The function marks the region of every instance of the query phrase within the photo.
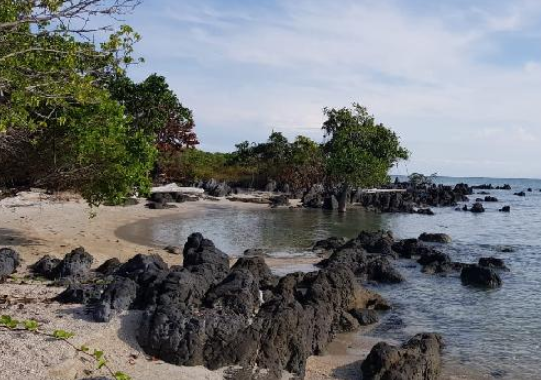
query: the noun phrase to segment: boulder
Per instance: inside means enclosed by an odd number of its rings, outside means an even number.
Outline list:
[[[92,304],[98,302],[106,286],[107,285],[87,284],[76,284],[70,284],[64,291],[54,298],[54,300],[60,303],[67,304],[86,304],[84,305]]]
[[[449,262],[451,261],[449,256],[446,254],[442,252],[435,250],[430,250],[426,252],[423,252],[420,258],[419,257],[418,263],[424,266],[427,265],[435,263],[440,263],[438,264]]]
[[[55,275],[55,271],[56,267],[60,264],[61,260],[53,257],[49,255],[44,255],[46,256],[41,257],[38,261],[29,267],[31,272],[36,275],[42,276],[48,279],[54,279]]]
[[[475,264],[464,267],[461,272],[461,280],[464,285],[469,285],[477,287],[492,288],[496,288],[502,286],[502,281],[500,277],[493,269],[486,267],[480,266]]]
[[[330,237],[330,238],[322,240],[317,241],[314,245],[312,249],[312,251],[331,251],[335,249],[337,249],[344,245],[347,241],[345,238],[341,237]]]
[[[136,282],[126,277],[117,276],[112,283],[107,286],[101,295],[99,301],[94,305],[93,316],[94,320],[98,322],[109,322],[114,315],[122,311],[127,310],[133,306],[137,296],[138,286]]]
[[[444,233],[423,233],[419,236],[419,240],[426,242],[439,243],[450,243],[452,240],[450,236]]]
[[[11,275],[11,274],[15,273],[21,261],[18,253],[14,250],[10,248],[2,248],[0,251],[0,278]]]
[[[54,268],[54,278],[56,279],[72,281],[73,280],[80,280],[89,276],[91,267],[94,260],[91,254],[85,251],[84,247],[79,247],[66,254],[62,261]]]
[[[498,211],[503,212],[510,212],[511,210],[510,206],[504,206]]]
[[[260,289],[267,289],[272,288],[277,285],[279,279],[277,276],[273,275],[270,269],[262,257],[254,256],[256,257],[242,257],[237,260],[231,269],[231,273],[240,270],[247,270],[252,274]]]
[[[371,309],[354,309],[349,311],[349,312],[357,321],[361,326],[365,326],[373,324],[379,322],[379,315],[375,310]]]
[[[499,201],[496,197],[490,196],[485,196],[484,201],[487,202],[497,202]]]
[[[525,197],[526,195],[527,194],[523,191],[515,193],[514,194],[514,195],[522,197]]]
[[[486,257],[484,258],[480,258],[478,263],[479,265],[480,266],[498,270],[507,271],[509,271],[509,268],[507,267],[502,259],[500,259],[492,257]]]
[[[443,347],[443,341],[441,336],[437,334],[423,333],[415,336],[399,348],[390,345],[384,342],[380,342],[373,347],[370,353],[361,365],[363,376],[363,380],[437,380],[441,370],[441,351]]]
[[[400,257],[410,259],[416,256],[418,256],[426,252],[430,251],[431,248],[427,247],[421,240],[412,238],[414,239],[406,239],[395,242],[392,246],[392,250],[398,253]]]
[[[474,213],[481,213],[485,212],[485,210],[483,206],[480,202],[477,202],[473,204],[473,205],[470,209],[471,212]]]
[[[116,270],[120,268],[122,264],[117,258],[111,258],[102,263],[95,271],[105,276],[113,275],[116,271]]]

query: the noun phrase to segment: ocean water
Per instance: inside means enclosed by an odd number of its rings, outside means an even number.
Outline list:
[[[421,232],[444,232],[452,236],[454,242],[442,248],[456,261],[475,262],[481,257],[492,256],[504,259],[512,271],[502,274],[503,287],[493,290],[481,290],[461,285],[458,274],[446,277],[421,274],[419,265],[409,260],[399,260],[395,263],[406,279],[405,284],[381,286],[373,288],[393,302],[394,309],[383,317],[381,325],[370,333],[378,337],[402,340],[422,331],[440,332],[446,340],[445,360],[466,365],[490,379],[529,380],[541,380],[541,231],[541,180],[523,179],[463,178],[437,177],[436,183],[453,184],[461,182],[476,185],[490,183],[497,185],[510,184],[513,190],[489,190],[490,194],[498,198],[499,202],[485,204],[486,213],[480,214],[458,211],[453,208],[434,208],[435,216],[400,214],[376,214],[351,208],[345,215],[318,210],[246,210],[224,209],[218,206],[208,209],[198,218],[186,218],[181,215],[154,219],[126,227],[132,235],[144,236],[147,243],[162,247],[169,244],[182,244],[191,232],[199,231],[215,242],[218,247],[232,255],[238,255],[248,248],[264,248],[276,256],[312,255],[309,249],[315,240],[332,236],[354,237],[362,230],[391,230],[397,238],[417,237]],[[497,210],[505,205],[511,206],[511,213],[502,213]],[[532,188],[523,198],[512,193]],[[511,248],[513,252],[503,253],[502,248]],[[470,203],[477,197],[473,194]]]

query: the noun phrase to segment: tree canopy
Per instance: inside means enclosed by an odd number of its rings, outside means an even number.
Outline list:
[[[70,188],[80,191],[92,205],[106,201],[119,202],[127,195],[136,191],[144,194],[150,186],[149,174],[156,160],[156,145],[165,149],[197,144],[191,111],[183,107],[162,77],[155,75],[140,84],[135,84],[125,76],[126,67],[137,61],[133,58],[133,46],[141,37],[128,26],[122,25],[115,28],[103,23],[110,19],[112,23],[139,4],[139,0],[0,0],[0,152],[0,185],[36,185],[56,189]]]
[[[408,159],[409,153],[400,143],[398,136],[391,130],[380,123],[376,123],[374,116],[370,115],[365,107],[354,103],[352,108],[331,109],[325,108],[324,113],[327,118],[322,127],[327,141],[324,146],[327,173],[334,182],[349,186],[364,187],[370,187],[380,185],[389,181],[388,173],[392,166],[400,160]]]

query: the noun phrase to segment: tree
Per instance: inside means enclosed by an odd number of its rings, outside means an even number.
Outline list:
[[[104,78],[123,73],[126,67],[135,61],[132,57],[133,45],[140,37],[126,24],[114,30],[108,25],[98,25],[100,20],[125,14],[138,4],[139,0],[0,0],[0,150],[9,152],[13,144],[24,148],[42,171],[30,174],[34,179],[32,183],[54,188],[73,187],[81,192],[92,205],[107,200],[117,202],[136,188],[144,193],[150,185],[148,174],[154,161],[153,136],[143,131],[133,131],[124,116],[124,107],[112,98],[103,85]],[[4,162],[18,162],[17,157],[2,157],[0,168],[5,168]],[[13,139],[14,135],[25,137],[22,145]],[[105,41],[99,44],[93,43],[96,39]]]
[[[154,134],[156,138],[156,145],[160,151],[180,150],[184,148],[192,148],[199,144],[196,134],[193,130],[195,126],[191,110],[183,106],[176,95],[169,87],[164,77],[153,74],[140,83],[135,83],[125,75],[113,75],[107,82],[106,86],[114,98],[125,107],[126,114],[130,117],[131,127],[134,131],[140,131],[146,134]]]
[[[376,123],[375,118],[369,114],[366,108],[354,102],[353,108],[330,109],[325,107],[324,114],[327,118],[322,127],[327,141],[324,146],[326,172],[331,183],[340,186],[339,201],[339,209],[345,212],[348,192],[353,187],[370,187],[389,182],[388,172],[397,161],[403,159],[408,159],[410,153],[401,146],[398,136],[392,131],[380,123]]]

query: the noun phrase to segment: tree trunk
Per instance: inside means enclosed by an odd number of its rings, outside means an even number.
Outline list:
[[[347,199],[348,199],[349,186],[348,185],[344,185],[341,189],[338,199],[338,211],[344,213],[346,212]]]

